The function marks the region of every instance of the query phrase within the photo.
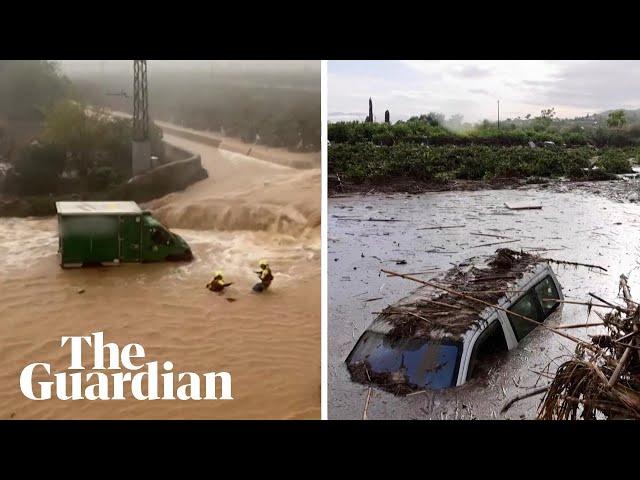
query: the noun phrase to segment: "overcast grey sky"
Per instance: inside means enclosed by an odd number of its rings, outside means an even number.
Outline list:
[[[320,72],[320,61],[314,60],[297,60],[293,61],[273,60],[148,60],[148,68],[157,71],[177,70],[182,71],[200,71],[209,72],[212,68],[236,69],[242,71],[315,71]],[[58,60],[62,70],[68,74],[74,74],[86,72],[127,72],[132,70],[132,60]]]
[[[558,117],[574,117],[616,108],[640,109],[640,61],[545,61],[541,60],[511,61],[474,61],[328,61],[328,117],[330,121],[364,119],[367,114],[369,96],[373,99],[375,120],[382,121],[385,110],[389,109],[393,121],[432,111],[442,113],[448,117],[454,114],[462,114],[466,122],[476,122],[484,119],[495,120],[497,116],[497,100],[500,100],[500,118],[536,115],[544,108],[554,107]]]

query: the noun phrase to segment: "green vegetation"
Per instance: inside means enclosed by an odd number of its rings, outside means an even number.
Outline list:
[[[365,180],[380,182],[394,178],[409,178],[426,182],[445,182],[456,179],[472,180],[517,179],[531,177],[557,177],[564,176],[575,179],[589,179],[611,178],[611,174],[632,172],[629,158],[637,159],[640,148],[640,123],[627,124],[624,111],[610,112],[607,123],[602,121],[603,116],[586,117],[572,121],[556,119],[554,109],[542,110],[540,117],[502,121],[500,127],[488,121],[459,131],[449,130],[443,116],[432,113],[390,125],[382,123],[341,122],[329,124],[328,130],[329,148],[329,173],[338,173],[343,180],[359,183]],[[461,126],[461,116],[456,116],[456,123]],[[599,168],[591,170],[594,165]]]
[[[340,173],[344,180],[360,183],[366,179],[376,182],[380,182],[394,178],[404,177],[426,182],[444,182],[456,179],[473,180],[491,180],[499,178],[551,177],[565,176],[576,179],[589,177],[589,172],[582,170],[590,167],[590,159],[595,156],[592,147],[556,148],[533,148],[517,146],[494,147],[483,145],[457,146],[453,145],[429,147],[425,145],[401,144],[390,146],[379,146],[369,142],[354,145],[346,144],[334,144],[329,147],[329,169],[331,173]],[[627,173],[630,169],[627,159],[639,152],[634,148],[611,148],[602,154],[597,164],[605,173]]]
[[[13,189],[26,194],[45,194],[51,192],[51,184],[55,183],[64,170],[66,158],[64,150],[53,144],[49,143],[42,144],[38,143],[34,143],[21,150],[20,155],[14,166],[13,176],[14,182]],[[15,185],[19,182],[19,186]]]
[[[60,147],[66,152],[68,160],[67,169],[76,170],[82,176],[88,175],[91,169],[109,167],[118,175],[124,177],[130,176],[131,158],[132,124],[129,119],[113,117],[100,110],[92,110],[90,113],[85,105],[71,100],[66,100],[56,104],[46,112],[44,130],[42,136],[44,140]],[[152,154],[162,156],[162,131],[153,124],[150,131]]]
[[[122,199],[127,193],[125,181],[131,177],[132,133],[132,120],[110,116],[100,109],[89,109],[86,104],[79,102],[70,82],[60,73],[56,64],[48,61],[0,61],[0,164],[0,215],[44,215],[53,213],[55,200],[77,198],[92,200]],[[161,160],[166,158],[160,129],[153,123],[150,129],[151,153]],[[165,195],[174,184],[166,180],[162,186],[150,185],[143,192],[148,196],[161,190]],[[182,153],[169,152],[170,157],[181,157]]]
[[[349,122],[330,123],[328,127],[328,140],[332,143],[351,143],[372,142],[379,145],[391,145],[399,143],[413,143],[433,145],[476,145],[505,146],[528,145],[529,140],[537,144],[547,141],[553,142],[557,145],[575,146],[590,145],[597,147],[624,147],[640,145],[640,123],[626,125],[624,111],[622,116],[618,113],[612,112],[615,128],[594,124],[595,120],[588,126],[556,120],[544,115],[519,124],[513,120],[502,122],[499,129],[496,123],[485,121],[471,129],[460,131],[454,131],[447,128],[440,123],[433,124],[426,116],[416,117],[407,121],[400,121],[394,124]]]
[[[625,125],[626,121],[626,118],[624,110],[617,110],[609,113],[607,121],[607,125],[612,128],[619,128]]]
[[[20,195],[31,195],[55,193],[68,193],[101,192],[116,186],[131,176],[131,149],[132,129],[131,122],[126,119],[111,117],[99,111],[89,112],[86,106],[72,100],[63,100],[56,103],[44,112],[44,129],[38,140],[22,148],[14,164],[14,168],[5,182],[5,190],[9,193]],[[154,126],[151,130],[153,154],[161,157],[163,148],[161,130]]]

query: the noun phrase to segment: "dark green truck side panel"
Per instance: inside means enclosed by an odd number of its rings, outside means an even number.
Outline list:
[[[79,266],[83,264],[122,262],[148,262],[183,259],[193,259],[189,245],[179,236],[173,234],[148,214],[100,214],[92,213],[91,215],[58,215],[59,229],[59,249],[62,266]]]
[[[61,251],[63,264],[111,262],[119,258],[119,243],[118,239],[119,221],[117,216],[97,216],[64,216],[59,219],[61,231]]]
[[[120,224],[120,260],[123,262],[139,262],[141,259],[141,225],[142,219],[141,215],[126,215],[119,218]]]

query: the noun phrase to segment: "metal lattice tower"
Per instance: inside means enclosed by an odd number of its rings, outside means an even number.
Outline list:
[[[134,60],[134,90],[133,99],[134,103],[133,124],[133,137],[134,141],[147,141],[149,138],[149,122],[147,76],[147,64],[146,60]]]

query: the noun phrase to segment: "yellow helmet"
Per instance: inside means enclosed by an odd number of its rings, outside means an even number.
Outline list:
[[[222,279],[223,277],[223,272],[221,271],[216,271],[214,277],[214,279]]]
[[[267,260],[263,260],[265,259],[261,260],[260,259],[259,266],[259,267],[264,268],[268,266],[268,264]]]

